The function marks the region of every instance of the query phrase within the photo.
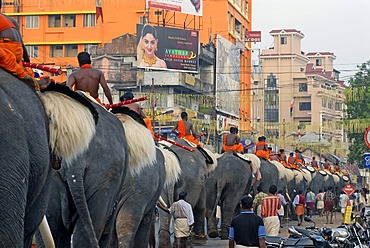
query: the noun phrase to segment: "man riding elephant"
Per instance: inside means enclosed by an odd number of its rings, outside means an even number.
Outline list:
[[[224,137],[226,137],[224,145],[222,146],[222,150],[225,152],[229,150],[241,153],[243,152],[243,146],[240,142],[240,137],[237,135],[236,130],[237,130],[235,127],[231,127],[230,130],[230,134],[228,134]]]
[[[262,158],[268,160],[269,158],[268,146],[266,142],[266,137],[264,136],[262,136],[258,138],[258,143],[256,145],[256,153],[254,154],[260,158]]]
[[[195,138],[196,136],[192,123],[188,122],[188,115],[186,112],[182,112],[181,115],[181,119],[183,120],[178,121],[172,129],[172,132],[178,135],[178,139],[183,138],[201,147],[201,145],[197,139]],[[176,130],[177,128],[177,132]]]
[[[299,163],[303,165],[305,165],[305,161],[301,152],[301,150],[300,152],[297,148],[295,151],[296,164],[297,162],[297,164]]]

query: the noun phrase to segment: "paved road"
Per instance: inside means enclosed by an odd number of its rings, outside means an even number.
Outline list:
[[[341,213],[337,212],[334,215],[333,220],[334,224],[326,224],[326,220],[325,217],[319,217],[318,215],[314,215],[312,219],[313,219],[318,227],[335,227],[340,225],[342,221]],[[214,239],[208,239],[206,245],[194,245],[194,247],[208,247],[223,248],[227,248],[228,246],[228,240],[222,240],[218,238]],[[288,228],[292,226],[297,227],[297,221],[284,221],[283,225],[282,223],[283,228],[281,228],[280,232],[280,236],[284,237],[288,237]],[[313,225],[312,223],[304,222],[302,226],[299,228],[303,228],[308,227]]]

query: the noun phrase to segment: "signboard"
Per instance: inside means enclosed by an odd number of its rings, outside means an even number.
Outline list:
[[[146,0],[146,7],[149,8],[154,8],[184,13],[193,15],[202,16],[203,0]]]
[[[248,42],[261,42],[261,31],[246,31],[245,37],[245,41]]]
[[[148,24],[145,25],[137,24],[137,68],[146,68],[162,70],[170,70],[197,73],[199,61],[198,55],[199,47],[199,33],[198,31],[152,26]]]
[[[370,125],[366,130],[364,134],[364,140],[366,145],[370,150]]]
[[[240,88],[240,49],[229,41],[221,36],[217,34],[216,39],[217,39],[216,58],[216,110],[225,114],[232,117],[239,118]]]
[[[369,169],[370,167],[370,153],[364,153],[363,157],[364,159],[364,169]]]
[[[342,188],[343,192],[344,192],[349,196],[355,192],[356,188],[352,185],[349,183],[347,184]]]

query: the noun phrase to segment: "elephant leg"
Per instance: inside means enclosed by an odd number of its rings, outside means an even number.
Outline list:
[[[206,237],[204,228],[205,224],[205,200],[206,198],[205,193],[205,189],[203,188],[202,192],[201,192],[199,200],[197,205],[194,207],[193,212],[195,225],[193,230],[194,234],[193,243],[196,244],[206,244]]]
[[[144,213],[133,207],[134,205],[131,203],[125,203],[125,204],[119,211],[116,220],[116,227],[118,239],[119,247],[134,247],[134,241],[136,233],[139,227],[140,222]],[[131,208],[125,207],[126,206],[131,206]]]
[[[170,228],[171,216],[170,214],[165,212],[161,209],[158,209],[160,217],[160,224],[158,236],[159,238],[159,248],[169,248],[171,247],[170,232]]]
[[[153,209],[144,215],[144,216],[140,224],[136,234],[135,237],[134,247],[143,248],[147,248],[148,246],[149,241],[150,231],[152,224],[152,220],[154,219],[154,215],[155,209]]]
[[[217,197],[217,193],[216,191],[217,187],[214,187],[214,189],[214,190],[211,190],[212,186],[207,189],[207,203],[206,201],[207,209],[206,213],[207,221],[207,233],[210,238],[214,238],[218,237],[218,230],[216,217],[217,205],[216,199]]]
[[[235,189],[230,189],[224,192],[224,197],[221,204],[221,209],[222,213],[221,218],[221,231],[220,235],[221,239],[228,239],[229,232],[229,228],[231,224],[231,222],[235,214],[234,210],[235,210],[242,197],[243,193],[243,191]]]
[[[212,214],[213,213],[208,212],[207,225],[207,232],[209,237],[211,238],[215,238],[219,236],[217,222],[216,217],[216,213]]]

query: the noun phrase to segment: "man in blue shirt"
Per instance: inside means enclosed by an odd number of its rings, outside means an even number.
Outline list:
[[[258,216],[254,213],[252,209],[253,201],[252,197],[248,196],[244,196],[241,200],[240,204],[242,212],[232,220],[231,225],[229,231],[229,248],[240,247],[246,246],[247,247],[258,247],[265,248],[265,238],[266,234],[262,218]]]

